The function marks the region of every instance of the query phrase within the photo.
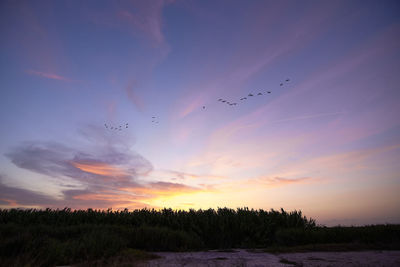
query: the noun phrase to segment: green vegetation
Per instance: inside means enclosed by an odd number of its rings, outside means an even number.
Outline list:
[[[226,208],[202,210],[176,211],[171,209],[155,210],[144,209],[131,211],[71,210],[66,208],[62,210],[22,210],[18,209],[0,210],[0,266],[24,266],[28,265],[41,266],[66,265],[79,263],[86,264],[99,261],[108,265],[117,265],[127,260],[147,260],[156,256],[144,251],[181,251],[211,249],[228,250],[234,248],[270,248],[276,251],[289,247],[306,247],[310,245],[331,243],[338,244],[347,244],[360,243],[367,247],[385,246],[389,249],[399,249],[400,239],[400,225],[387,225],[356,227],[336,227],[330,228],[316,226],[315,221],[307,218],[299,211],[287,212],[283,210],[277,211],[252,210],[245,208],[235,210]]]

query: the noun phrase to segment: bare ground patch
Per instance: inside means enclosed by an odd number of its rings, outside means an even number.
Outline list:
[[[391,267],[400,266],[400,251],[365,251],[343,252],[312,252],[290,253],[269,253],[261,251],[249,251],[242,249],[238,249],[227,252],[214,251],[194,252],[158,252],[156,253],[160,258],[138,263],[134,266],[167,266],[218,266],[222,267],[235,266],[247,266],[251,267],[272,266],[312,266],[310,267],[319,266],[378,266]]]

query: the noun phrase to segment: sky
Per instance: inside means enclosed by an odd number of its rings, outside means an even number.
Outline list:
[[[208,1],[158,0],[142,1],[12,1],[0,1],[0,208],[20,208],[129,209],[145,208],[204,209],[217,207],[297,210],[325,225],[357,225],[381,223],[400,223],[400,6],[399,1],[268,1]]]

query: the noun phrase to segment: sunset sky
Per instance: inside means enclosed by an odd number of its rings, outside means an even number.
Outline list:
[[[226,207],[299,210],[319,223],[330,225],[343,224],[400,223],[400,1],[207,1],[160,0],[142,1],[5,1],[0,2],[0,207],[53,208],[157,208],[190,209]],[[237,104],[229,106],[218,98]]]

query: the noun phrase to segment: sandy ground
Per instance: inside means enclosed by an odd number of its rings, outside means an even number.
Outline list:
[[[352,252],[318,252],[296,253],[289,253],[275,254],[260,252],[251,252],[239,249],[232,252],[220,252],[216,251],[198,252],[184,252],[180,253],[164,252],[154,253],[162,257],[162,258],[140,263],[138,266],[147,266],[151,267],[156,266],[219,266],[223,267],[228,266],[247,266],[251,267],[260,266],[341,266],[369,266],[373,267],[384,266],[400,266],[400,251],[374,251]]]

